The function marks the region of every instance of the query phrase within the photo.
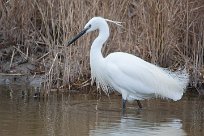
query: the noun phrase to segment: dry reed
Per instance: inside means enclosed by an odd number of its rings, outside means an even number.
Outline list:
[[[46,77],[45,89],[68,87],[70,88],[73,83],[82,83],[90,78],[89,55],[89,51],[91,42],[94,38],[96,34],[90,34],[84,37],[71,46],[66,47],[67,40],[80,31],[88,20],[94,16],[102,16],[109,19],[124,22],[124,29],[122,29],[110,24],[111,30],[111,36],[106,44],[107,46],[103,49],[104,56],[113,51],[122,51],[132,53],[152,63],[167,67],[174,69],[185,65],[191,74],[191,85],[197,87],[199,83],[203,83],[203,70],[204,28],[204,4],[203,0],[141,0],[130,0],[126,1],[122,0],[82,0],[7,0],[0,0],[0,28],[1,44],[8,46],[12,45],[17,47],[25,54],[29,50],[28,60],[32,63],[36,63],[42,67]]]

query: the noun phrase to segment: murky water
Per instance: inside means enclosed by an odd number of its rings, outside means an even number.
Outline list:
[[[99,97],[93,96],[89,94],[80,94],[58,93],[60,94],[52,93],[46,100],[41,99],[39,100],[33,98],[33,93],[31,90],[28,96],[27,92],[23,98],[22,95],[22,91],[29,91],[24,87],[19,87],[15,86],[5,87],[0,86],[0,136],[24,136],[22,135],[29,136],[37,135],[46,136],[52,135],[61,136],[83,136],[87,135],[96,136],[119,135],[124,136],[133,136],[137,135],[146,136],[186,136],[184,135],[193,136],[204,136],[204,100],[196,96],[186,96],[177,102],[155,99],[142,101],[144,109],[140,111],[135,109],[137,108],[137,103],[128,104],[126,113],[122,114],[121,111],[121,98],[118,96],[111,96],[111,100],[105,96]]]

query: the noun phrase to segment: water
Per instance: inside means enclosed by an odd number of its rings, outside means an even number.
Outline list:
[[[33,91],[29,91],[24,87],[14,86],[6,87],[0,86],[0,136],[31,136],[35,135],[46,136],[84,136],[88,135],[93,136],[105,136],[109,135],[126,136],[133,136],[137,135],[146,136],[204,136],[204,100],[197,96],[184,96],[181,101],[175,102],[164,100],[155,99],[142,101],[144,109],[142,110],[137,110],[137,103],[128,104],[126,113],[122,114],[121,111],[121,100],[120,96],[113,95],[110,100],[105,96],[100,97],[87,94],[51,93],[47,99],[33,99]],[[26,92],[24,97],[22,97],[22,91]]]

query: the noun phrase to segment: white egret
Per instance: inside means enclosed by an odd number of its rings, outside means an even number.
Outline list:
[[[112,21],[101,17],[93,17],[85,26],[83,31],[82,31],[71,40],[69,41],[68,46],[75,41],[80,37],[85,34],[93,31],[98,29],[99,33],[98,37],[93,41],[91,48],[90,55],[90,60],[91,72],[92,84],[95,80],[97,87],[101,87],[104,92],[108,93],[113,90],[115,90],[122,94],[122,108],[125,109],[127,99],[128,100],[137,100],[139,108],[143,108],[139,100],[147,99],[153,97],[169,98],[175,101],[181,99],[189,80],[189,76],[185,69],[181,71],[173,72],[167,70],[145,61],[138,57],[127,53],[121,52],[116,52],[112,53],[105,57],[102,56],[101,50],[103,45],[109,37],[109,27],[106,21],[118,24],[119,22]]]

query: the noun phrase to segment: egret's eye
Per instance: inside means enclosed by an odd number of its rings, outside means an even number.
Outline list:
[[[87,27],[90,28],[91,28],[91,24]]]

